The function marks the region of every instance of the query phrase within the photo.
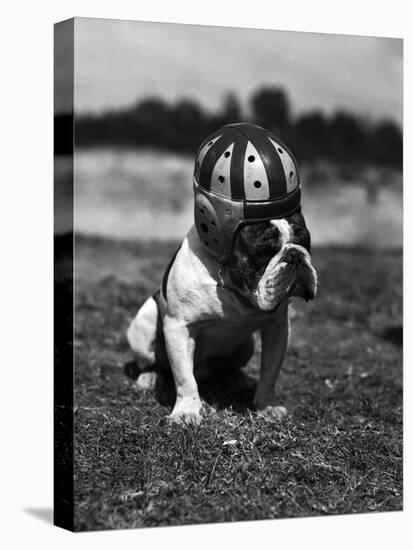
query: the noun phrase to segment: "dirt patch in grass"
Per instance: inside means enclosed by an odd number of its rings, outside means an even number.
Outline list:
[[[132,380],[123,374],[123,366],[130,358],[124,332],[140,304],[157,286],[176,243],[126,243],[79,237],[76,241],[77,270],[75,351],[76,355],[75,444],[75,525],[77,530],[124,528],[397,510],[402,510],[402,299],[402,260],[400,252],[323,248],[315,250],[312,257],[320,278],[319,296],[313,304],[295,303],[292,323],[293,333],[291,345],[278,384],[279,404],[287,407],[290,415],[281,421],[263,418],[250,409],[248,400],[260,364],[257,353],[239,380],[221,380],[230,391],[225,403],[215,391],[204,392],[209,404],[202,427],[185,429],[168,425],[165,419],[171,408],[151,392],[138,393]]]

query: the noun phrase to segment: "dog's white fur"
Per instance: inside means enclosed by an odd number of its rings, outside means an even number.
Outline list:
[[[167,284],[167,301],[162,300],[159,309],[153,297],[147,299],[130,325],[126,336],[139,366],[143,369],[155,364],[155,341],[158,315],[161,315],[166,348],[175,383],[177,396],[170,420],[200,423],[202,407],[194,371],[194,357],[197,369],[208,368],[208,361],[216,357],[223,358],[228,357],[241,345],[249,339],[256,330],[260,330],[262,343],[261,373],[255,395],[255,404],[258,409],[263,409],[272,414],[279,415],[285,414],[285,409],[277,406],[274,390],[275,384],[286,352],[289,335],[288,304],[288,292],[295,278],[289,265],[281,260],[288,247],[299,249],[309,267],[316,285],[316,274],[310,263],[309,254],[300,246],[289,244],[290,230],[287,220],[271,220],[279,229],[283,239],[281,251],[270,261],[254,295],[249,298],[257,303],[255,308],[235,291],[225,271],[221,272],[220,264],[205,249],[201,243],[194,227],[190,230],[177,254],[170,271]],[[147,375],[142,373],[138,382],[142,388],[148,384]]]

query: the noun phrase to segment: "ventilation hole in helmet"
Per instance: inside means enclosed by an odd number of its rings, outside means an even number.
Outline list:
[[[292,178],[294,174],[291,170],[289,175],[290,177],[291,178]]]
[[[225,181],[225,177],[221,175],[218,177],[218,181],[221,183],[223,183]]]
[[[249,162],[253,162],[255,161],[255,157],[254,155],[250,155],[249,157],[248,155],[248,160]]]
[[[215,238],[213,239],[214,243],[218,244],[217,238],[216,240]]]
[[[262,184],[261,183],[260,181],[254,181],[253,185],[254,185],[255,188],[260,188]]]
[[[216,225],[215,221],[213,219],[211,222],[211,225],[215,227]]]
[[[280,148],[278,148],[278,151],[281,155],[283,152],[284,151]]]
[[[201,223],[200,226],[201,228],[204,233],[208,233],[208,227],[205,223]]]
[[[227,150],[224,154],[224,157],[227,158],[230,156],[230,152],[228,151]]]
[[[227,215],[231,215],[232,213],[233,212],[229,209],[226,210]]]
[[[196,169],[199,169],[199,161],[196,161]]]
[[[208,144],[208,147],[210,147],[213,143],[211,140]]]
[[[200,213],[202,214],[206,213],[205,212],[204,208],[200,208]]]

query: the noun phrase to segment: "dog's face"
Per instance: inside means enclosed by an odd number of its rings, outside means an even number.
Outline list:
[[[253,303],[262,310],[270,311],[276,308],[281,300],[289,296],[297,296],[309,300],[315,298],[317,281],[316,273],[311,264],[310,254],[311,248],[311,239],[302,214],[296,213],[291,216],[283,219],[251,223],[241,226],[236,232],[232,249],[228,262],[228,270],[232,283],[243,292],[247,294]]]

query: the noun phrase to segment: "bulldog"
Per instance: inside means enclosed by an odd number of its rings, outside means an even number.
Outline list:
[[[287,412],[276,400],[275,386],[286,352],[289,339],[288,307],[292,297],[300,297],[307,301],[315,298],[317,287],[317,274],[311,263],[310,250],[310,235],[300,208],[293,214],[284,218],[241,224],[235,231],[231,250],[225,263],[220,263],[205,247],[193,225],[167,268],[160,289],[145,301],[127,330],[127,338],[140,373],[136,384],[143,388],[159,369],[171,369],[176,389],[176,402],[169,417],[172,422],[200,424],[202,416],[202,405],[196,381],[207,375],[213,376],[217,369],[231,369],[244,367],[254,354],[254,332],[259,331],[261,335],[261,373],[255,390],[254,405],[257,410],[280,417]]]

